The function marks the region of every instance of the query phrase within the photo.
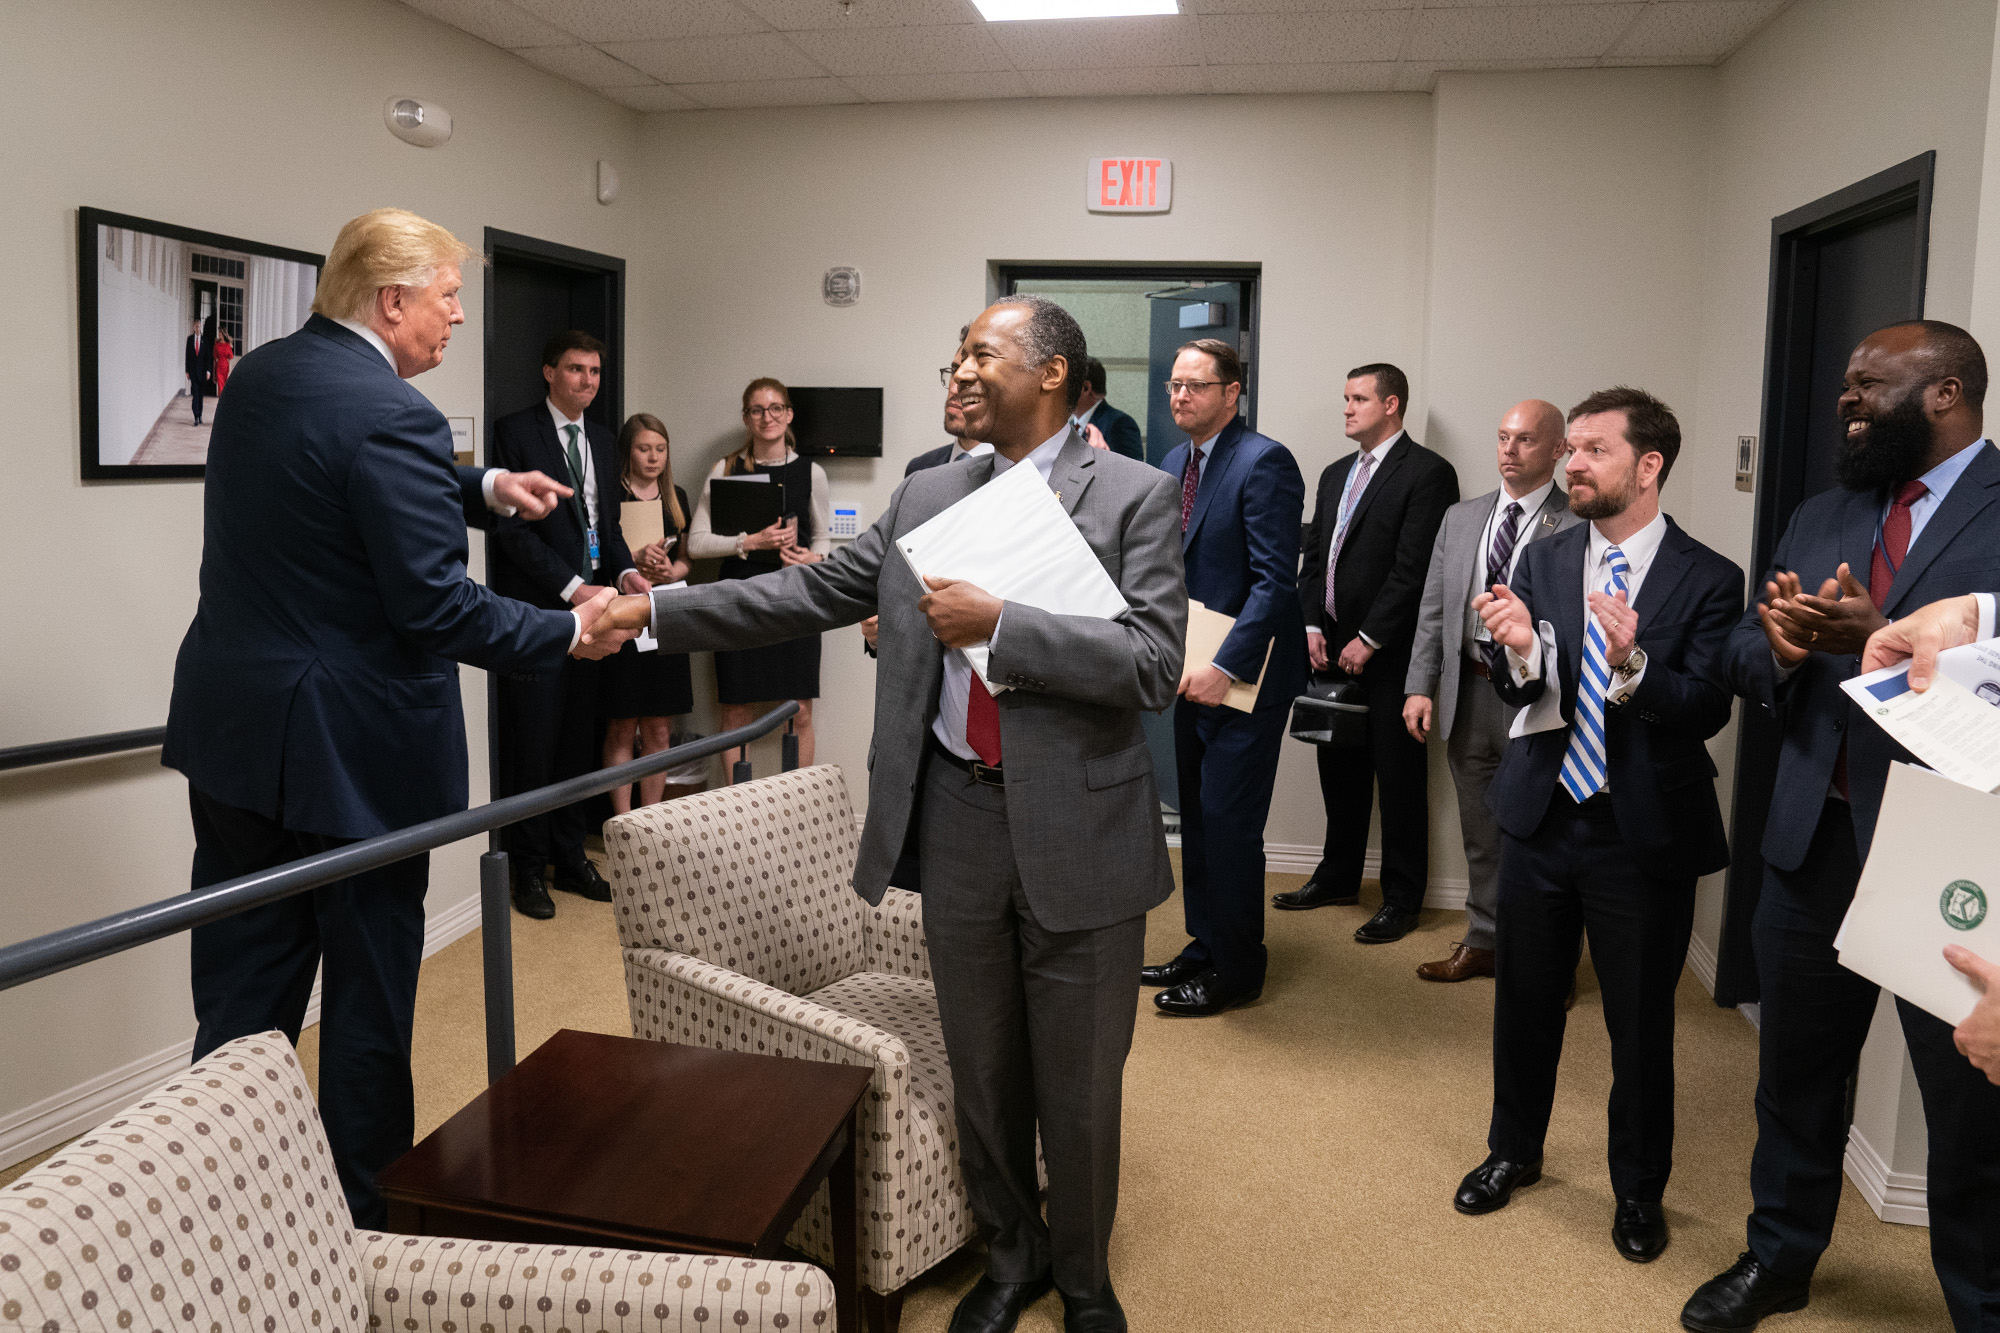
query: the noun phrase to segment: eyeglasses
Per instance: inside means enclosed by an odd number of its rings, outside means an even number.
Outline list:
[[[939,368],[940,384],[948,388],[958,368],[964,362],[960,362],[949,366]]]
[[[1223,382],[1217,381],[1168,380],[1163,383],[1170,397],[1184,395],[1198,396],[1207,390],[1216,387]]]
[[[769,418],[776,419],[792,415],[793,409],[790,405],[779,404],[767,407],[761,406],[754,406],[746,409],[746,415],[759,418]]]

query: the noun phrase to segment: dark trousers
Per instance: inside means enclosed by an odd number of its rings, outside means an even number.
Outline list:
[[[597,718],[601,662],[566,657],[560,670],[529,678],[498,677],[498,796],[517,794],[598,769],[602,765]],[[588,829],[588,803],[581,801],[507,827],[506,840],[517,875],[551,864],[568,871],[585,863],[584,839]]]
[[[1857,886],[1861,865],[1847,803],[1828,799],[1804,861],[1794,872],[1768,867],[1752,929],[1761,994],[1759,1079],[1755,1098],[1759,1134],[1750,1172],[1755,1209],[1748,1220],[1748,1246],[1761,1262],[1787,1277],[1809,1278],[1830,1240],[1839,1200],[1849,1133],[1845,1095],[1877,1007],[1879,987],[1840,966],[1832,943]],[[1993,1137],[2000,1126],[2000,1090],[1956,1051],[1948,1024],[1899,1000],[1898,1011],[1924,1102],[1930,1140],[1927,1185],[1933,1260],[1956,1328],[2000,1330],[2000,1148]]]
[[[205,385],[204,378],[198,375],[190,377],[190,394],[192,401],[192,416],[195,424],[201,424],[203,413],[203,404]]]
[[[1500,865],[1494,1033],[1494,1104],[1488,1148],[1508,1161],[1539,1161],[1552,1107],[1566,1021],[1565,1005],[1586,930],[1612,1048],[1613,1083],[1609,1101],[1609,1171],[1616,1196],[1652,1202],[1660,1201],[1671,1171],[1673,1138],[1675,993],[1691,934],[1696,878],[1661,878],[1629,850],[1619,833],[1608,794],[1579,806],[1559,788],[1543,823],[1528,840],[1506,836]]]
[[[1118,1193],[1123,1069],[1134,1031],[1145,925],[1144,915],[1089,931],[1056,932],[1041,925],[1026,899],[1011,849],[1005,793],[945,763],[929,763],[921,812],[925,928],[952,1082],[962,1170],[975,1220],[988,1248],[988,1274],[999,1282],[1029,1281],[1051,1272],[1058,1289],[1076,1296],[1095,1295],[1108,1280],[1108,1250]],[[1038,1197],[1037,1126],[1048,1179],[1046,1221]]]
[[[1279,699],[1250,713],[1192,703],[1183,698],[1175,704],[1173,719],[1182,833],[1182,888],[1186,928],[1191,940],[1180,956],[1213,967],[1228,986],[1260,988],[1265,978],[1264,907],[1266,901],[1264,835],[1291,700]]]
[[[278,1028],[296,1045],[317,969],[324,965],[320,1030],[318,1104],[344,1194],[357,1227],[385,1227],[386,1206],[373,1186],[377,1172],[412,1147],[414,1118],[410,1053],[414,1004],[424,936],[428,855],[419,856],[194,929],[191,940],[191,984],[198,1027],[193,1056],[197,1062],[226,1041]],[[349,841],[284,829],[277,821],[214,800],[191,788],[190,801],[196,843],[191,887],[201,888],[331,849]]]
[[[1425,747],[1411,738],[1401,722],[1408,658],[1388,662],[1378,653],[1361,677],[1369,710],[1369,744],[1362,748],[1315,747],[1326,818],[1325,847],[1315,878],[1344,894],[1357,892],[1363,873],[1374,803],[1378,792],[1382,823],[1381,884],[1383,903],[1414,913],[1422,908],[1428,880],[1428,777]],[[1339,646],[1329,643],[1329,654],[1337,653]]]

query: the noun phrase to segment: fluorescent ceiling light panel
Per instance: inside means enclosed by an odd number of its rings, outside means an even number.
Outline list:
[[[1064,19],[1109,18],[1133,16],[1173,15],[1179,12],[1176,0],[972,0],[977,8],[989,22]]]

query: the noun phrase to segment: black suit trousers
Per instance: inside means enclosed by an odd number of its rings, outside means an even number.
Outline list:
[[[1558,789],[1544,822],[1528,840],[1506,836],[1501,860],[1496,935],[1493,1110],[1488,1148],[1509,1162],[1539,1161],[1552,1107],[1566,1023],[1565,1005],[1586,929],[1612,1049],[1613,1082],[1609,1105],[1609,1170],[1616,1196],[1658,1202],[1672,1170],[1675,996],[1691,933],[1696,878],[1657,878],[1621,837],[1607,793],[1580,805]]]
[[[198,1029],[192,1058],[197,1062],[229,1040],[276,1029],[297,1044],[316,972],[324,965],[320,1030],[318,1103],[345,1197],[358,1227],[385,1227],[388,1211],[374,1184],[377,1173],[412,1147],[414,1119],[410,1051],[415,997],[424,937],[428,858],[425,854],[196,928],[191,932],[191,984]],[[190,786],[190,803],[196,843],[191,887],[198,889],[344,845],[348,840],[285,829],[275,820],[219,802]]]
[[[1787,1277],[1809,1278],[1832,1235],[1841,1188],[1848,1135],[1846,1093],[1878,1004],[1878,986],[1840,966],[1832,943],[1856,889],[1861,869],[1850,807],[1839,799],[1827,799],[1803,863],[1790,873],[1769,866],[1753,923],[1753,943],[1761,991],[1759,1080],[1755,1099],[1759,1133],[1750,1175],[1755,1206],[1747,1225],[1749,1247],[1762,1263]],[[2000,1154],[1992,1135],[2000,1120],[2000,1091],[1956,1051],[1948,1024],[1899,1000],[1899,1014],[1925,1105],[1930,1141],[1927,1187],[1933,1260],[1955,1324],[1961,1330],[2000,1328],[2000,1209]]]
[[[1314,878],[1346,895],[1357,892],[1362,878],[1374,806],[1379,792],[1382,829],[1380,881],[1383,903],[1414,913],[1422,908],[1428,881],[1428,767],[1425,747],[1411,738],[1401,721],[1408,656],[1387,660],[1379,652],[1360,676],[1369,709],[1369,745],[1359,748],[1315,747],[1326,821],[1324,853]],[[1329,656],[1335,656],[1346,641],[1328,643]]]
[[[497,687],[499,796],[518,794],[600,768],[598,701],[602,662],[567,657],[560,670],[529,678],[499,676]],[[509,826],[505,840],[517,875],[552,864],[565,871],[585,863],[584,840],[588,830],[589,798]]]

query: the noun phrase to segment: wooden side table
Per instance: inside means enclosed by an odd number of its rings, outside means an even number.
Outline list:
[[[490,1240],[588,1244],[773,1258],[821,1180],[829,1182],[837,1314],[841,1330],[860,1333],[855,1144],[870,1068],[736,1053],[564,1029],[378,1176],[392,1231]]]

